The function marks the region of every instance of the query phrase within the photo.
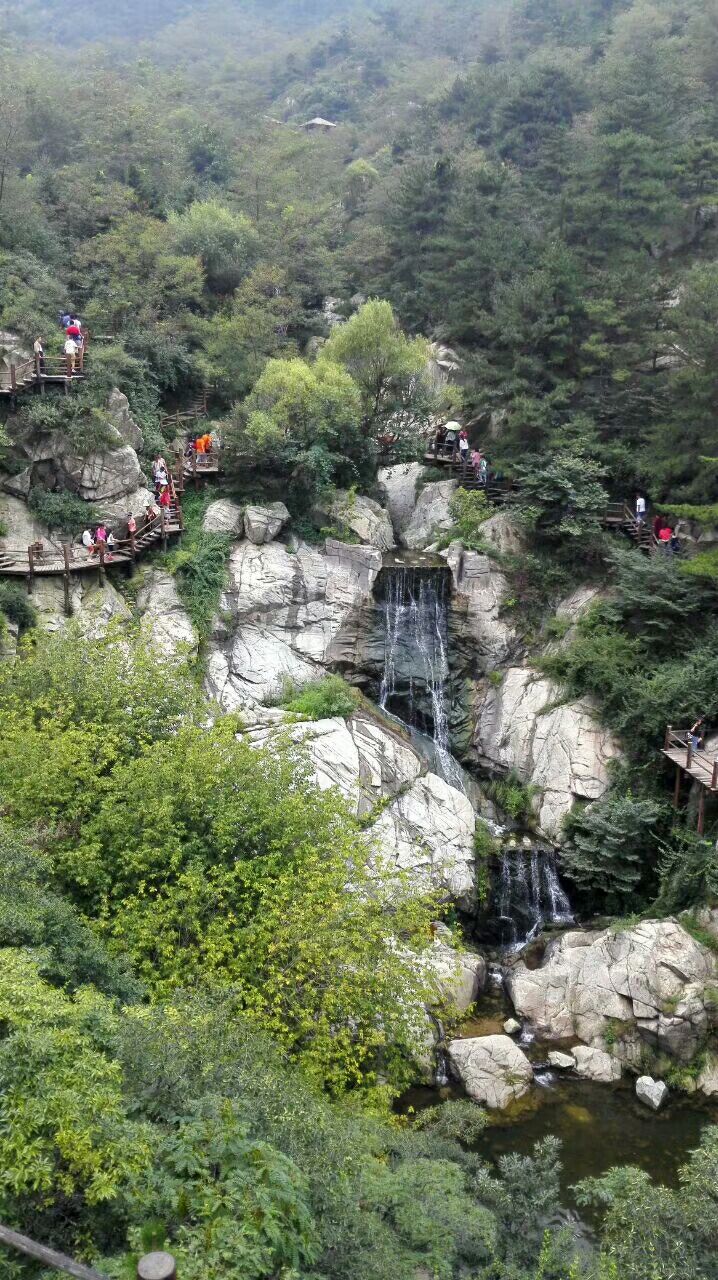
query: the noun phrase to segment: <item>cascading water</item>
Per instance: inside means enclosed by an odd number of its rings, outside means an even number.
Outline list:
[[[384,665],[378,701],[381,707],[432,738],[437,771],[452,785],[464,791],[463,771],[451,753],[446,688],[449,673],[448,646],[449,572],[443,568],[431,569],[401,565],[383,570],[380,583],[379,606],[384,618]]]
[[[500,943],[505,948],[518,949],[534,939],[546,925],[568,925],[574,922],[569,900],[560,883],[553,850],[534,848],[530,850],[507,848],[502,851],[500,862],[500,875],[497,893],[497,913],[500,930]]]

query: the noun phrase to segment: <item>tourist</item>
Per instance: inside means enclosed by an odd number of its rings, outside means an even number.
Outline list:
[[[433,453],[435,460],[440,454],[443,456],[446,439],[446,427],[442,425],[438,427],[434,435],[433,444]]]
[[[661,549],[667,555],[672,554],[672,539],[673,531],[669,525],[664,524],[661,528],[658,534],[658,542]]]
[[[88,558],[91,558],[95,550],[95,544],[93,534],[89,527],[83,531],[81,538],[82,545],[88,550]]]
[[[114,559],[112,554],[116,546],[116,542],[113,531],[110,528],[107,532],[106,543],[107,553],[106,559],[110,560]]]
[[[480,464],[480,482],[485,486],[488,480],[488,462],[486,458],[482,456]]]
[[[458,440],[459,456],[462,467],[462,471],[464,478],[466,475],[469,459],[470,447],[468,433],[463,427],[459,433]]]
[[[33,350],[35,358],[36,369],[39,374],[44,374],[45,370],[45,357],[42,337],[38,336],[35,340],[33,346]]]
[[[146,521],[148,525],[154,524],[159,514],[158,508],[151,503],[146,506]]]
[[[680,540],[675,529],[673,529],[671,539],[671,550],[673,555],[681,555],[681,549]]]
[[[69,312],[61,313],[60,320],[61,325],[65,331],[67,328],[70,324],[72,318]]]
[[[478,449],[474,448],[471,453],[471,463],[474,474],[474,477],[477,482],[480,482],[481,468],[481,454]]]
[[[161,491],[159,499],[160,509],[167,511],[170,506],[170,493],[169,486],[165,485]]]
[[[130,512],[127,517],[127,536],[130,538],[135,535],[137,528],[136,521],[133,514]]]
[[[642,494],[638,494],[636,498],[635,510],[636,522],[639,526],[645,521],[646,513],[646,499]]]
[[[64,353],[66,360],[66,374],[69,379],[73,376],[77,349],[76,343],[71,337],[67,337],[64,344]]]
[[[197,455],[204,455],[205,450],[204,435],[197,437],[195,441],[195,451]]]
[[[692,750],[697,751],[702,749],[704,744],[704,735],[705,717],[702,716],[698,718],[689,731],[689,740]]]
[[[72,337],[76,342],[81,336],[81,323],[74,317],[72,317],[69,324],[66,327],[66,336]]]
[[[95,531],[95,540],[99,549],[106,546],[108,534],[105,524],[102,521],[97,527]]]

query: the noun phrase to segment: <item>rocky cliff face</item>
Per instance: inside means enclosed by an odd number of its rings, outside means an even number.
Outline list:
[[[677,920],[647,921],[622,931],[569,931],[548,946],[542,965],[532,969],[520,961],[509,975],[510,993],[517,1011],[545,1038],[562,1039],[577,1037],[590,1048],[609,1052],[618,1063],[637,1068],[646,1049],[656,1051],[687,1063],[718,1024],[715,984],[718,968],[715,955],[691,937]]]

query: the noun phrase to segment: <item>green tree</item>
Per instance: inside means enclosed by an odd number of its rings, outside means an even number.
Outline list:
[[[594,537],[600,531],[600,518],[606,508],[608,496],[601,484],[606,469],[578,444],[516,467],[515,472],[519,488],[517,507],[521,521],[542,538],[555,542],[568,538],[578,542]]]
[[[663,811],[659,803],[632,793],[610,790],[602,798],[570,818],[567,830],[568,839],[562,854],[562,865],[567,874],[599,909],[620,914],[635,903],[637,891],[649,872],[649,880],[653,878],[657,851],[656,827]]]
[[[258,247],[256,232],[246,215],[234,213],[218,200],[212,199],[194,203],[183,213],[170,215],[167,226],[168,242],[175,252],[199,258],[203,264],[209,288],[216,293],[225,294],[233,290],[250,271]]]
[[[428,345],[423,339],[408,339],[401,331],[388,302],[370,301],[363,305],[349,321],[335,330],[322,352],[322,361],[342,365],[360,390],[363,431],[369,438],[375,439],[387,430],[399,436],[414,435],[428,423],[431,394],[423,378],[428,360]]]

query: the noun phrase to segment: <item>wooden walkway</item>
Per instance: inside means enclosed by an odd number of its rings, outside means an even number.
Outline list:
[[[0,383],[0,399],[7,399],[14,403],[19,394],[38,391],[42,394],[47,386],[60,386],[67,394],[72,385],[83,382],[88,375],[86,353],[82,370],[74,369],[72,373],[68,373],[66,357],[45,357],[41,364],[40,358],[34,356],[22,363],[11,363]]]
[[[431,451],[424,454],[425,465],[440,468],[459,483],[459,487],[467,490],[484,492],[489,502],[496,506],[508,505],[518,498],[520,486],[512,481],[499,478],[489,478],[484,482],[477,477],[472,467],[461,462],[448,453],[436,455]],[[654,554],[661,545],[655,537],[650,524],[646,521],[639,522],[629,504],[625,502],[609,503],[599,517],[599,523],[608,530],[624,533],[644,554]]]
[[[699,836],[704,832],[706,793],[718,794],[718,755],[702,749],[693,748],[690,730],[676,730],[671,726],[667,726],[662,753],[676,768],[674,795],[674,807],[678,808],[682,778],[685,776],[700,785],[697,828]]]

